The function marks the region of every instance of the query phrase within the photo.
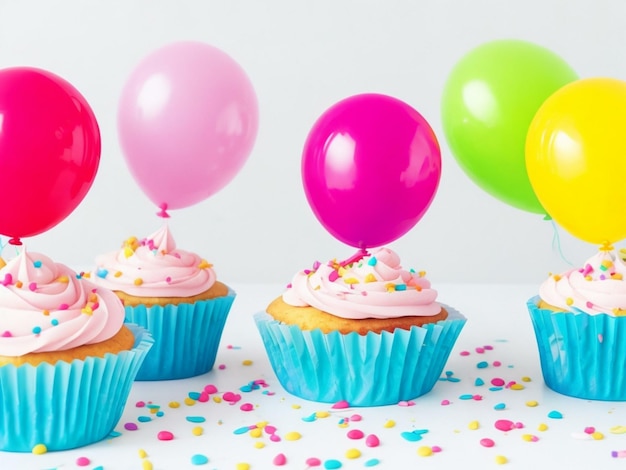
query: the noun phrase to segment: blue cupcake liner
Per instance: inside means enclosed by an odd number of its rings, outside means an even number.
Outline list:
[[[559,312],[538,308],[539,296],[528,299],[527,305],[532,322],[538,347],[541,367],[545,384],[557,393],[573,397],[592,400],[617,401],[626,401],[626,322],[626,317],[618,317],[606,314],[591,315],[581,312]]]
[[[406,330],[397,329],[393,332],[371,333],[362,336],[357,333],[342,334],[338,332],[323,333],[320,329],[305,331],[294,325],[287,325],[275,320],[265,312],[255,313],[254,318],[268,355],[272,367],[280,383],[286,391],[298,397],[313,401],[332,403],[344,400],[352,406],[383,406],[413,399],[429,392],[438,380],[453,347],[466,321],[465,317],[451,307],[445,306],[449,314],[446,320]]]
[[[183,303],[176,305],[154,306],[148,307],[141,305],[134,307],[129,306],[125,307],[126,321],[140,325],[145,328],[152,334],[155,344],[148,354],[136,377],[137,381],[149,381],[181,379],[200,375],[210,371],[214,364],[226,319],[236,295],[230,288],[227,296],[190,303]]]
[[[70,363],[59,361],[55,364],[42,363],[36,366],[27,364],[19,366],[9,365],[0,366],[0,451],[31,452],[35,445],[44,444],[50,452],[80,447],[100,441],[111,433],[121,417],[135,377],[153,341],[149,333],[136,325],[126,324],[136,338],[133,349],[115,354],[107,354],[103,357],[90,357],[83,360],[75,360]]]

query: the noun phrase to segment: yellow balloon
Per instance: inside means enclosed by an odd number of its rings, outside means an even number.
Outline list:
[[[610,78],[590,78],[576,81],[566,85],[550,96],[540,107],[532,120],[527,134],[525,150],[526,166],[531,185],[538,199],[549,215],[566,230],[579,239],[596,244],[613,243],[626,238],[626,81]]]

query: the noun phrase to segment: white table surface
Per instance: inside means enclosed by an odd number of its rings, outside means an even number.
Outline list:
[[[306,401],[290,395],[281,388],[270,367],[252,316],[283,290],[279,285],[233,285],[238,294],[225,328],[214,370],[202,376],[178,381],[135,383],[122,418],[116,429],[122,435],[79,449],[38,455],[0,452],[0,469],[140,469],[169,469],[239,469],[238,464],[247,463],[251,470],[276,468],[307,469],[306,460],[314,456],[321,460],[320,470],[330,460],[339,460],[342,469],[362,469],[370,459],[379,459],[375,469],[424,468],[503,468],[496,461],[496,456],[506,456],[505,468],[562,468],[575,469],[626,468],[626,459],[612,456],[612,452],[626,450],[626,434],[618,433],[620,425],[626,431],[626,402],[594,402],[562,396],[551,391],[543,384],[535,341],[525,302],[538,288],[532,285],[438,285],[441,301],[455,307],[467,316],[468,321],[445,367],[459,382],[439,381],[428,395],[415,399],[412,406],[391,406],[334,410],[327,404]],[[190,392],[199,392],[206,384],[215,384],[220,395],[229,391],[241,394],[241,401],[233,405],[211,401],[188,405],[183,402]],[[274,426],[281,440],[275,443],[265,434],[259,438],[233,432],[237,429],[262,422]],[[524,384],[524,390],[489,391],[493,377]],[[364,439],[350,440],[347,432],[354,429],[379,436],[379,447],[367,447]],[[137,420],[141,416],[150,416],[147,409],[135,406],[138,401],[159,405],[163,415],[144,423]],[[500,418],[523,424],[523,428],[505,432],[495,429],[494,424]],[[419,429],[427,429],[420,442],[408,442],[400,434]],[[240,387],[260,378],[269,386],[248,392],[240,392]],[[418,456],[419,446],[439,446],[442,450],[429,457]],[[200,466],[192,465],[191,458],[195,453],[208,457],[208,463]],[[174,440],[159,441],[156,434],[164,430],[173,432]],[[274,456],[283,453],[288,461],[282,468],[273,464]],[[309,422],[303,420],[317,412],[330,412],[330,416]],[[592,427],[603,435],[603,439],[594,439],[584,430]],[[482,438],[491,438],[496,446],[487,449],[479,444]],[[349,448],[361,451],[361,457],[353,459],[345,457]],[[81,468],[76,462],[78,457],[88,457],[90,464]],[[195,424],[187,420],[189,416],[206,418],[204,423]],[[555,410],[562,413],[563,419],[549,419],[548,414]],[[126,431],[124,423],[137,423],[138,431]],[[297,440],[287,440],[288,433],[296,431],[302,436]],[[349,419],[347,427],[340,426],[342,420],[360,415],[362,420]],[[202,425],[204,433],[196,437],[191,430]],[[480,400],[459,398],[467,394],[483,396]],[[254,405],[252,411],[241,411],[244,402]],[[484,346],[494,348],[479,354],[476,349]],[[523,438],[526,433],[539,440],[529,442]],[[485,360],[490,366],[480,369],[475,366]],[[542,422],[549,427],[544,432],[537,429]],[[173,401],[180,402],[179,409],[168,406]],[[476,378],[481,378],[486,385],[476,386]],[[478,421],[478,429],[469,429],[473,421]],[[501,411],[493,407],[500,403],[506,404]],[[384,427],[391,420],[395,421],[395,427]],[[539,403],[534,407],[527,406],[531,400]]]

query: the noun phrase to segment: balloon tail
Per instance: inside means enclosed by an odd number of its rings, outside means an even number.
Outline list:
[[[344,267],[344,266],[360,261],[361,259],[369,254],[365,248],[362,248],[356,253],[352,256],[345,260],[340,263],[340,266]]]
[[[572,264],[568,259],[566,259],[562,251],[558,229],[554,220],[550,218],[551,223],[553,227],[554,233],[552,242],[552,246],[553,250],[557,248],[559,255],[563,261],[565,261],[568,265],[573,266],[573,262]]]
[[[159,207],[160,211],[155,214],[158,216],[164,218],[169,218],[170,216],[166,211],[168,206],[167,203],[162,203]]]
[[[8,243],[15,246],[21,246],[22,244],[22,243],[19,237],[14,237],[10,239]]]

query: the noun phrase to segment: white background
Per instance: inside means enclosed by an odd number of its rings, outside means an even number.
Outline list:
[[[626,78],[624,55],[626,3],[619,0],[530,0],[314,1],[199,1],[111,0],[19,1],[0,0],[0,67],[37,66],[58,74],[76,86],[91,104],[101,127],[103,146],[99,172],[89,194],[70,217],[46,233],[26,240],[28,250],[42,252],[60,262],[75,266],[91,265],[94,255],[115,249],[129,235],[146,236],[162,225],[154,207],[129,174],[116,135],[117,101],[126,78],[144,56],[167,43],[182,40],[201,40],[224,50],[244,67],[254,86],[261,106],[257,142],[245,167],[226,189],[197,205],[172,212],[169,224],[180,248],[198,252],[214,264],[219,277],[226,282],[287,282],[291,275],[314,261],[348,257],[354,250],[333,239],[316,220],[304,197],[300,176],[300,156],[305,137],[317,117],[336,101],[356,93],[377,92],[395,96],[416,108],[432,125],[442,147],[443,169],[439,190],[429,211],[413,230],[392,245],[401,255],[405,266],[426,270],[433,282],[541,282],[548,273],[568,268],[567,259],[578,266],[596,249],[558,229],[563,257],[553,245],[554,227],[539,216],[510,207],[481,191],[460,169],[446,145],[441,126],[439,106],[444,82],[454,64],[468,51],[486,41],[503,38],[525,39],[549,48],[565,59],[582,77],[599,76]]]

